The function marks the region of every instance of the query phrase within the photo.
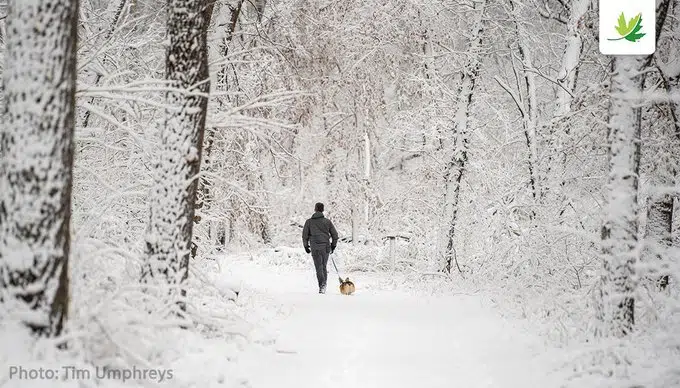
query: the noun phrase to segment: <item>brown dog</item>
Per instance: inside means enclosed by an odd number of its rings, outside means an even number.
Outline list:
[[[355,292],[355,287],[354,283],[347,278],[344,280],[340,279],[341,283],[339,287],[340,289],[341,294],[346,295],[350,295]]]

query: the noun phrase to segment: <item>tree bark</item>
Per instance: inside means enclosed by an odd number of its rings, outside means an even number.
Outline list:
[[[546,166],[546,179],[550,177],[553,169],[557,170],[556,176],[561,177],[560,187],[564,185],[564,171],[566,167],[567,157],[563,150],[562,138],[564,134],[569,134],[570,128],[566,126],[563,134],[555,132],[559,123],[565,121],[572,108],[573,95],[576,89],[579,68],[584,46],[582,31],[587,28],[583,26],[583,20],[590,8],[591,0],[574,0],[570,4],[566,35],[566,45],[558,73],[557,102],[552,122],[549,126],[548,144]],[[557,193],[561,198],[559,202],[565,204],[557,211],[561,215],[569,202],[564,200],[563,194]],[[557,169],[553,164],[556,159],[555,155],[560,151],[564,154],[559,159]]]
[[[532,197],[535,199],[540,198],[539,178],[537,168],[538,155],[537,148],[536,131],[538,124],[538,105],[536,93],[536,76],[533,72],[533,67],[531,51],[526,45],[526,40],[527,35],[521,22],[520,17],[516,12],[516,3],[512,0],[510,2],[512,16],[514,19],[515,29],[518,39],[517,43],[518,47],[519,58],[522,62],[522,80],[519,79],[518,72],[515,67],[515,75],[517,79],[518,91],[518,100],[524,104],[524,108],[520,110],[526,144],[529,152],[527,164]]]
[[[68,267],[70,248],[70,230],[76,77],[76,60],[78,1],[66,0],[9,1],[7,20],[7,46],[4,79],[6,104],[0,136],[0,300],[10,312],[17,315],[36,335],[56,336],[61,333],[68,315]]]
[[[581,33],[582,28],[581,23],[589,8],[592,0],[573,0],[570,5],[570,13],[567,25],[566,44],[561,66],[558,76],[560,86],[557,90],[557,101],[556,117],[564,116],[571,111],[571,105],[578,75],[578,68],[581,61],[581,57],[583,49],[583,39]]]
[[[644,87],[645,73],[652,63],[652,56],[620,56],[613,59],[613,68],[611,83],[607,141],[609,146],[609,159],[607,192],[603,226],[601,232],[601,247],[603,260],[596,314],[601,324],[599,334],[623,337],[630,333],[634,327],[635,290],[637,286],[635,278],[635,265],[637,261],[638,231],[638,186],[640,161],[642,92]],[[657,9],[656,40],[659,39],[671,0],[663,0]],[[654,220],[658,215],[652,214]],[[658,217],[666,218],[665,214]]]
[[[649,198],[648,219],[645,234],[645,242],[644,259],[648,262],[657,261],[663,266],[664,262],[668,262],[671,258],[667,249],[673,245],[674,196],[668,195],[656,195]],[[677,185],[678,175],[678,150],[680,143],[680,104],[671,98],[669,104],[671,119],[673,126],[667,145],[655,159],[656,171],[653,177],[654,185],[669,187]],[[680,93],[680,66],[666,66],[661,63],[659,67],[667,93]],[[671,62],[676,61],[680,51],[678,47],[678,27],[674,25],[668,33],[674,38],[676,44],[670,44],[669,51],[667,55]],[[662,268],[662,273],[657,282],[659,288],[663,290],[668,286],[670,279],[666,270]],[[670,0],[665,0],[660,6],[661,15],[667,15],[670,7]],[[680,15],[680,4],[676,3],[673,10],[675,21]],[[657,34],[661,35],[663,24],[663,19],[657,25]],[[661,62],[659,57],[656,62]]]
[[[226,29],[220,49],[222,56],[226,58],[229,53],[229,47],[234,35],[241,12],[244,0],[238,0],[235,6],[229,4],[225,4],[229,11],[229,22]],[[199,182],[199,189],[201,196],[199,206],[203,206],[203,213],[209,213],[214,199],[211,182],[205,178],[201,178]],[[207,171],[212,171],[212,159],[215,140],[218,132],[218,128],[212,128],[207,131],[205,139],[205,157],[203,170]],[[216,236],[217,241],[224,247],[226,243],[226,220],[222,220],[225,222],[218,222],[216,226],[209,231],[210,244],[214,242],[213,231]],[[216,87],[221,91],[228,91],[230,87],[229,83],[227,65],[223,65],[218,72],[217,77],[217,83]],[[219,22],[222,11],[220,7],[215,17]]]
[[[606,204],[604,222],[601,232],[603,263],[603,269],[601,277],[601,310],[598,317],[602,320],[603,334],[621,337],[631,333],[634,325],[634,292],[636,287],[634,266],[637,261],[638,227],[638,184],[640,157],[641,108],[639,95],[642,89],[643,79],[641,72],[648,60],[643,57],[616,57],[613,61],[613,72],[611,84],[611,100],[609,110],[609,131],[608,135],[609,155]]]
[[[152,278],[160,277],[164,283],[173,286],[182,284],[188,277],[189,258],[193,229],[194,209],[200,165],[210,84],[208,70],[207,31],[214,2],[209,0],[168,0],[167,28],[169,44],[166,53],[166,78],[176,90],[166,92],[165,98],[168,105],[160,138],[160,156],[154,167],[153,186],[150,195],[150,219],[146,240],[147,257],[143,267],[141,280],[146,283]],[[182,300],[177,302],[181,309],[186,308]],[[181,298],[185,296],[185,290],[180,287]],[[176,296],[177,289],[172,288],[171,294]]]
[[[671,235],[672,231],[673,209],[673,197],[669,195],[663,195],[650,198],[647,215],[647,222],[645,230],[645,248],[643,251],[643,260],[648,263],[658,263],[661,265],[668,257],[668,249],[672,245]],[[669,274],[662,270],[657,282],[659,289],[665,289],[669,282]]]

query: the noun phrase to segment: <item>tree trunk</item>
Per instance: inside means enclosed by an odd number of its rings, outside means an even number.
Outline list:
[[[646,229],[645,230],[645,248],[643,251],[643,260],[648,263],[652,263],[656,262],[661,265],[668,257],[668,249],[672,243],[671,238],[673,214],[673,197],[669,195],[664,195],[651,198],[648,208]],[[661,275],[658,279],[658,288],[665,289],[669,282],[669,275],[663,271]]]
[[[521,77],[517,74],[519,73],[513,62],[513,66],[517,83],[518,93],[518,103],[523,103],[524,107],[520,109],[525,139],[529,155],[527,160],[527,164],[532,197],[536,199],[541,197],[537,167],[538,158],[536,134],[536,130],[538,125],[538,105],[536,91],[536,75],[533,71],[533,67],[531,51],[526,45],[526,38],[528,37],[520,20],[522,18],[517,14],[515,1],[511,0],[510,3],[512,15],[518,39],[517,43],[518,47],[519,58],[522,62]]]
[[[678,102],[676,97],[676,99],[671,99],[670,104],[672,117],[676,136],[680,139],[680,102]],[[672,93],[680,93],[680,72],[678,72],[669,76],[666,80],[667,90]]]
[[[575,90],[579,66],[583,49],[583,39],[580,32],[582,20],[590,7],[591,0],[573,0],[570,5],[570,14],[567,26],[567,38],[566,45],[558,78],[560,85],[557,90],[557,107],[555,115],[557,117],[563,116],[570,112],[573,98],[573,91]]]
[[[547,148],[546,171],[546,179],[550,177],[553,169],[558,169],[555,175],[561,178],[560,186],[564,186],[564,170],[566,166],[567,158],[562,145],[563,133],[555,133],[559,122],[565,120],[571,109],[574,93],[576,89],[579,68],[584,46],[582,34],[584,27],[582,22],[590,7],[591,0],[573,0],[570,5],[570,12],[567,24],[565,52],[562,57],[561,66],[558,72],[557,103],[552,122],[549,126],[549,132]],[[559,202],[565,204],[557,211],[561,215],[564,211],[568,203],[561,192],[556,193],[560,198]],[[564,153],[559,159],[557,168],[553,165],[557,152]],[[568,134],[570,130],[567,125],[564,133]]]
[[[624,336],[633,331],[634,319],[635,264],[637,260],[638,228],[638,184],[640,153],[641,112],[639,95],[642,89],[643,77],[641,73],[647,61],[645,57],[616,57],[613,61],[613,72],[611,84],[611,100],[609,110],[609,131],[608,135],[609,157],[606,204],[603,227],[601,233],[602,243],[603,269],[601,277],[601,311],[599,316],[603,324],[602,328],[605,335]]]
[[[17,315],[35,334],[54,337],[61,333],[68,314],[68,263],[70,248],[70,229],[76,77],[76,59],[78,2],[69,0],[13,0],[8,3],[6,67],[4,72],[5,102],[4,122],[0,132],[0,300],[10,312]]]
[[[673,182],[667,182],[668,186],[673,184],[678,188],[679,182],[678,170],[680,162],[678,152],[678,145],[680,142],[680,103],[676,101],[671,100],[670,106],[674,125],[674,136],[671,140],[673,145],[673,150],[669,152],[668,158],[670,158],[674,169],[672,173],[674,177]],[[680,94],[680,72],[667,79],[667,90],[672,93]],[[664,290],[669,283],[670,279],[668,274],[663,274],[659,280],[659,287]],[[658,209],[662,212],[666,211],[660,209],[667,209],[667,202],[670,198],[665,198],[662,202],[658,204]],[[668,244],[678,247],[680,243],[674,242],[671,235]],[[673,198],[670,197],[671,209],[673,209]],[[662,235],[661,240],[666,242],[665,235]],[[671,231],[673,214],[671,210]],[[680,10],[680,5],[675,6]],[[674,200],[678,200],[677,194]],[[663,231],[659,227],[658,231]],[[671,259],[669,256],[667,260]]]
[[[680,67],[675,64],[680,53],[680,26],[677,21],[680,16],[680,4],[676,1],[673,7],[673,12],[672,19],[676,21],[671,27],[669,34],[675,38],[674,44],[670,44],[668,48],[669,52],[667,56],[668,60],[667,64],[661,64],[660,68],[666,89],[670,93],[680,93]],[[676,138],[680,139],[680,101],[671,98],[669,101],[671,114],[674,125]],[[667,15],[671,0],[665,0],[660,6],[663,12],[664,7]],[[661,25],[657,21],[657,34],[661,33]],[[656,59],[660,62],[660,58]]]
[[[146,240],[147,260],[142,271],[142,283],[159,276],[167,285],[178,285],[184,282],[188,276],[189,257],[193,230],[194,209],[201,157],[209,89],[207,39],[207,30],[214,2],[207,0],[168,0],[167,30],[169,43],[166,53],[166,79],[171,81],[171,86],[181,91],[168,91],[165,96],[166,102],[171,108],[166,108],[164,123],[160,137],[160,157],[154,165],[154,181],[150,196],[150,219]],[[185,309],[183,301],[179,301],[180,308]],[[182,288],[180,293],[183,298],[186,292]],[[170,291],[176,296],[177,288]]]
[[[370,215],[371,213],[369,191],[369,186],[371,178],[371,145],[369,136],[367,131],[364,128],[364,177],[363,181],[364,201],[364,222],[367,229],[370,224]],[[365,126],[362,120],[362,127]]]
[[[229,46],[233,38],[241,12],[244,0],[238,0],[235,6],[225,4],[229,11],[229,21],[222,38],[222,44],[220,48],[221,55],[226,58],[229,53]],[[211,171],[211,159],[215,141],[218,131],[216,128],[212,128],[206,132],[205,145],[205,157],[203,170],[207,171]],[[208,213],[214,200],[211,190],[211,182],[201,177],[199,184],[199,189],[202,195],[202,200],[201,204],[204,205],[203,213]],[[227,65],[223,65],[219,70],[217,76],[218,81],[216,87],[221,91],[228,91],[230,87],[227,76],[228,74]],[[218,222],[216,228],[217,239],[223,246],[226,242],[226,229],[219,229],[225,227],[226,220],[222,220],[225,222]],[[216,14],[217,22],[221,21],[222,9],[219,9],[219,15]],[[211,243],[214,241],[211,235]]]
[[[673,243],[673,219],[676,215],[674,211],[674,197],[669,195],[651,197],[648,212],[648,222],[646,230],[646,242],[649,247],[645,251],[645,260],[659,260],[668,264],[672,257],[667,250]],[[677,186],[679,162],[678,157],[680,141],[680,103],[676,100],[669,98],[669,105],[672,124],[672,132],[668,138],[667,148],[663,150],[661,155],[655,157],[657,168],[654,181],[656,185],[668,187]],[[666,90],[670,95],[680,93],[680,67],[660,64],[661,59],[657,58]],[[680,51],[678,39],[678,24],[671,26],[669,34],[674,37],[676,44],[671,44],[667,56],[670,62],[676,61]],[[659,289],[665,289],[670,281],[668,273],[662,273],[658,280]],[[676,1],[673,11],[673,19],[677,20],[680,15],[680,5]],[[665,0],[660,7],[661,13],[667,13],[670,6],[670,0]],[[661,33],[662,24],[658,23],[657,35]],[[655,247],[661,251],[655,252]]]
[[[269,218],[267,214],[264,209],[257,213],[257,217],[259,222],[258,228],[263,244],[267,245],[271,245],[272,241],[272,235],[270,227],[270,223]],[[258,185],[263,189],[265,185],[264,180],[264,176],[261,172],[258,176]]]
[[[630,333],[634,326],[634,293],[637,286],[635,279],[635,265],[637,260],[638,232],[638,185],[640,161],[642,91],[644,86],[645,75],[652,62],[653,56],[621,56],[613,58],[608,126],[609,161],[606,205],[604,211],[604,223],[601,231],[603,264],[600,280],[599,300],[597,302],[597,317],[601,322],[601,334],[622,337]],[[671,0],[663,0],[657,9],[656,39],[658,42]],[[665,218],[666,214],[658,217]]]
[[[444,271],[450,274],[455,258],[455,251],[454,244],[461,183],[467,161],[467,157],[469,138],[469,118],[473,95],[481,64],[480,52],[482,44],[484,18],[486,2],[475,3],[475,14],[468,51],[467,62],[461,74],[460,85],[457,94],[458,98],[455,109],[454,127],[452,132],[453,142],[451,149],[451,158],[446,167],[445,176],[446,187],[445,212],[449,227],[446,238],[447,244],[444,256],[445,264]]]
[[[358,223],[356,214],[355,205],[352,203],[350,210],[351,222],[351,231],[352,245],[357,245],[357,240],[358,236],[357,225]]]

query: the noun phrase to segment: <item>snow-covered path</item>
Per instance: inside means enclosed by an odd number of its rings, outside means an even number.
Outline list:
[[[248,280],[243,292],[281,312],[274,315],[266,325],[266,331],[273,333],[274,342],[250,349],[240,356],[239,366],[252,388],[322,388],[345,387],[349,388],[408,387],[438,388],[513,387],[551,387],[544,376],[546,371],[544,349],[540,341],[481,305],[480,298],[473,296],[422,297],[403,292],[383,291],[371,287],[378,279],[359,274],[352,277],[357,283],[357,292],[351,296],[342,296],[335,286],[325,295],[317,294],[313,270],[284,270],[280,267],[269,268],[245,262],[229,263],[228,271]]]

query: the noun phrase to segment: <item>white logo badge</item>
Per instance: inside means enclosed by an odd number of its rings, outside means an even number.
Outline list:
[[[599,0],[599,46],[601,54],[610,55],[649,55],[654,53],[656,40],[656,17],[655,0]]]

